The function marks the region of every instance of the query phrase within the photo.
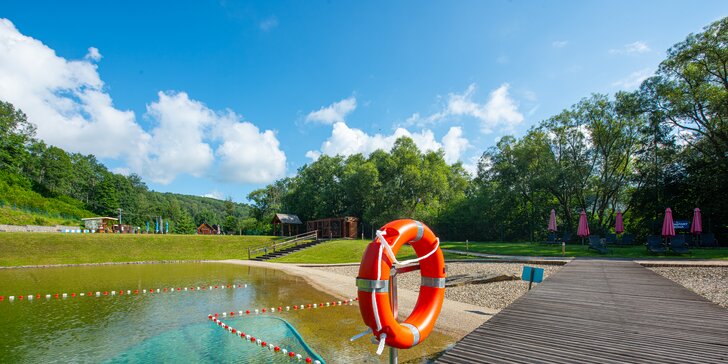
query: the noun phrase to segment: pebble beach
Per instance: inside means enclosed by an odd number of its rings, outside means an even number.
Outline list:
[[[445,291],[445,298],[452,300],[498,310],[504,308],[528,291],[528,283],[520,280],[514,280],[482,284],[477,284],[449,287]],[[483,273],[497,275],[511,275],[520,276],[524,263],[470,262],[446,263],[447,275],[452,276],[462,274]],[[398,283],[400,288],[419,292],[420,280],[419,274],[411,273],[409,274],[398,275]],[[357,276],[359,266],[349,266],[325,267],[326,271],[349,276]],[[544,279],[559,270],[561,266],[551,265],[528,265],[544,269]]]
[[[728,267],[652,267],[651,270],[691,290],[709,300],[723,307],[728,309]]]

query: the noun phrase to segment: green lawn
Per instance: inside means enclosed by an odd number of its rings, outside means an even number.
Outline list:
[[[293,263],[317,263],[322,264],[345,263],[356,263],[360,262],[364,251],[370,240],[360,240],[334,240],[317,245],[310,248],[299,251],[280,258],[273,259],[272,262]],[[397,260],[416,258],[414,251],[409,245],[404,245],[397,254]],[[445,253],[445,259],[472,259],[476,257],[463,256],[456,254]]]
[[[645,247],[641,245],[628,247],[609,247],[610,253],[602,255],[595,251],[587,249],[587,245],[571,244],[566,245],[566,256],[585,257],[632,258],[630,259],[653,258],[683,259],[687,258],[700,259],[717,259],[728,260],[728,248],[719,248],[691,249],[691,254],[683,255],[670,254],[664,255],[656,255],[648,254]],[[546,257],[555,256],[561,256],[561,246],[526,243],[492,242],[469,242],[466,250],[466,242],[443,242],[440,246],[444,249],[467,251],[490,254],[528,256],[542,256]]]
[[[80,234],[48,233],[0,233],[0,266],[63,264],[175,260],[238,259],[247,259],[247,247],[262,245],[271,241],[273,237],[261,236],[219,236],[185,235]]]

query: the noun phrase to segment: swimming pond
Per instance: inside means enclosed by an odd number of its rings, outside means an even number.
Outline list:
[[[374,348],[365,338],[351,344],[348,339],[364,329],[357,305],[337,305],[314,309],[294,310],[292,306],[320,302],[339,301],[332,296],[314,289],[301,278],[277,270],[217,263],[181,263],[17,269],[0,269],[0,294],[6,298],[0,304],[0,362],[222,362],[265,363],[290,362],[286,357],[247,343],[239,337],[219,328],[208,319],[208,314],[232,310],[236,313],[250,309],[251,314],[224,318],[226,324],[274,343],[282,348],[314,358],[318,355],[328,363],[347,362],[378,362],[387,358],[373,356]],[[453,342],[452,338],[435,332],[425,343],[413,349],[400,352],[400,361],[418,360],[440,352]],[[261,308],[274,308],[276,313],[262,312]],[[55,293],[66,293],[67,297],[54,298]],[[9,295],[16,295],[13,302],[8,301]],[[28,301],[29,293],[35,296]],[[155,293],[142,293],[151,290]]]

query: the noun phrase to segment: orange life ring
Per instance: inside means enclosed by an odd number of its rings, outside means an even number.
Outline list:
[[[357,278],[358,295],[360,311],[365,323],[379,340],[384,339],[387,346],[404,349],[412,347],[423,341],[431,332],[442,307],[444,297],[445,275],[445,266],[443,254],[439,247],[439,241],[430,228],[418,221],[407,219],[391,221],[380,229],[379,236],[368,245],[364,253]],[[394,263],[387,253],[387,248],[379,242],[382,237],[391,248],[392,254],[396,254],[403,244],[411,244],[420,260],[421,284],[418,298],[414,310],[404,322],[400,323],[394,318],[390,305],[389,288],[390,269]]]

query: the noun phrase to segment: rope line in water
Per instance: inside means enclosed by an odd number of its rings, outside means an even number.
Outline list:
[[[197,291],[211,291],[227,289],[247,288],[248,284],[218,284],[214,285],[195,286],[185,287],[169,287],[144,289],[100,291],[92,291],[76,293],[64,293],[46,294],[42,296],[41,294],[34,294],[11,296],[0,296],[0,302],[7,301],[13,303],[16,299],[20,301],[30,301],[44,297],[47,299],[64,299],[82,297],[97,297],[114,296],[133,295],[146,294],[167,293]]]
[[[238,330],[224,323],[212,315],[208,315],[208,319],[217,324],[217,326],[229,332],[234,335],[239,336],[244,342],[254,344],[263,349],[267,349],[273,353],[277,354],[281,354],[284,356],[288,356],[292,360],[301,361],[305,360],[305,363],[322,364],[320,360],[315,360],[310,357],[305,358],[301,355],[278,346],[246,333]]]
[[[348,300],[315,303],[287,306],[282,306],[257,309],[235,310],[225,311],[221,313],[214,313],[207,316],[209,317],[220,317],[234,316],[237,314],[238,316],[254,314],[260,314],[282,312],[298,311],[308,309],[312,309],[348,305],[352,305],[359,298],[346,299]]]

